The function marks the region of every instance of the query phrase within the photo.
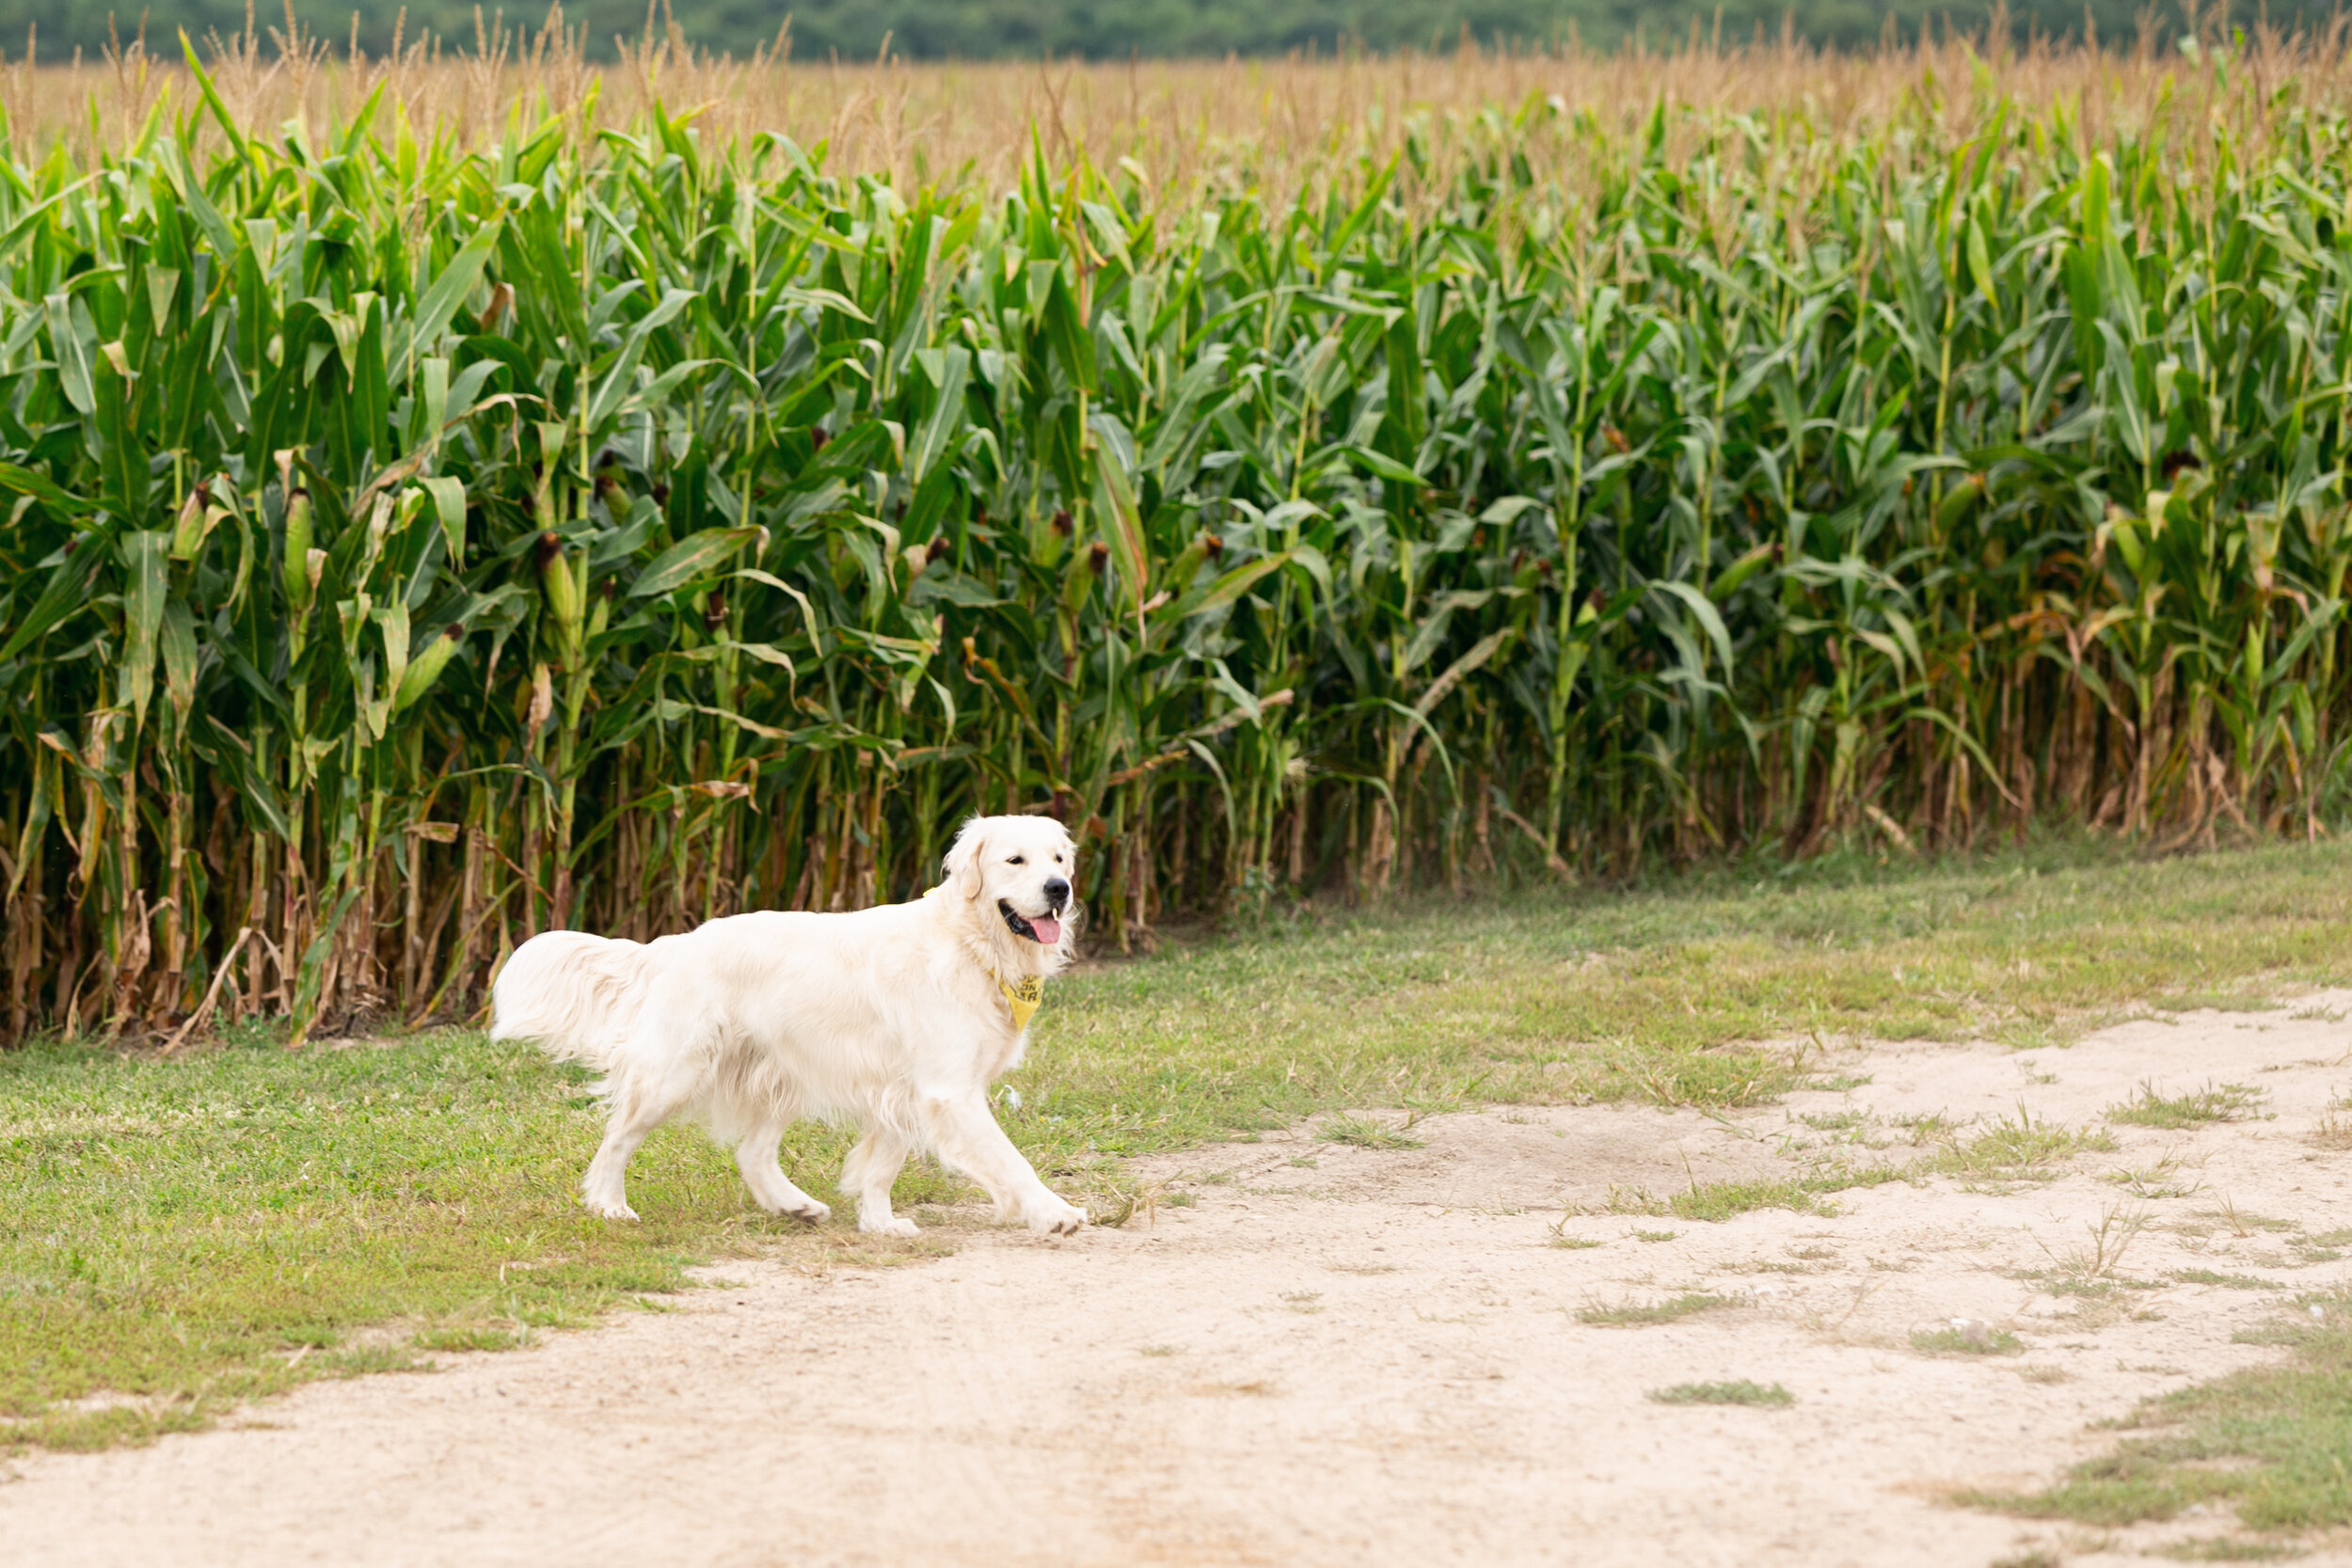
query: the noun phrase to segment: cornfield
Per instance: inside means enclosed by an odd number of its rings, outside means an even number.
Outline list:
[[[1647,860],[1855,839],[1947,847],[2058,817],[2168,845],[2322,832],[2344,803],[2348,183],[2337,55],[2273,43],[2136,63],[2145,98],[2098,97],[2103,57],[2079,63],[2080,93],[2010,94],[2003,61],[1947,49],[1870,117],[1528,94],[1505,107],[1380,118],[1271,196],[1243,153],[1183,184],[1035,134],[1002,184],[844,170],[783,134],[705,135],[654,94],[618,124],[580,99],[471,142],[376,85],[341,118],[252,132],[197,60],[119,135],[0,155],[0,661],[8,1026],[170,1035],[262,1012],[306,1031],[356,1015],[465,1016],[514,943],[548,926],[644,937],[748,907],[848,908],[916,892],[965,813],[1054,811],[1082,837],[1098,941],[1130,948],[1175,911],[1510,879],[1624,875]]]

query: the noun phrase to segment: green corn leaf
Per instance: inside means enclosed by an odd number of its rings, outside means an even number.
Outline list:
[[[1655,589],[1678,600],[1687,607],[1713,644],[1719,662],[1719,668],[1728,676],[1734,670],[1732,641],[1729,631],[1715,604],[1692,584],[1677,580],[1654,583]]]
[[[71,494],[44,476],[13,463],[0,462],[0,487],[38,499],[59,520],[64,521],[87,515],[94,510],[93,504]]]
[[[759,534],[755,527],[707,530],[679,542],[658,556],[629,588],[630,595],[643,597],[668,594],[709,575]]]
[[[480,282],[489,259],[495,253],[503,231],[501,221],[492,218],[467,240],[419,299],[413,317],[391,334],[392,352],[386,374],[394,386],[405,382],[417,355],[438,341]]]
[[[160,647],[166,677],[167,696],[183,731],[196,700],[199,654],[196,626],[190,608],[184,600],[174,596],[166,603],[160,629]]]
[[[119,549],[124,575],[125,634],[119,664],[121,694],[132,706],[135,723],[142,724],[152,693],[160,633],[168,594],[167,578],[170,535],[163,531],[131,531],[121,536]]]
[[[96,336],[87,314],[66,293],[51,293],[45,300],[48,325],[61,387],[72,409],[87,417],[96,412],[97,403],[93,381]]]
[[[449,560],[452,563],[460,563],[465,560],[467,504],[463,481],[452,476],[427,476],[417,481],[431,499],[443,534]]]
[[[1997,303],[1999,297],[1987,239],[1983,228],[1973,214],[1967,223],[1965,233],[1966,259],[1971,277],[1979,293],[1988,301]]]
[[[1105,451],[1097,452],[1095,462],[1097,483],[1095,503],[1123,589],[1123,596],[1131,608],[1140,605],[1148,566],[1143,524],[1126,471],[1117,455]]]
[[[1220,610],[1235,602],[1264,578],[1280,569],[1292,557],[1291,552],[1282,552],[1259,558],[1225,572],[1197,596],[1179,600],[1170,613],[1179,618]]]

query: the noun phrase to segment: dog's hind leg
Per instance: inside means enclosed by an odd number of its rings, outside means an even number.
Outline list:
[[[893,1216],[891,1192],[910,1150],[909,1143],[899,1132],[882,1125],[870,1125],[845,1163],[841,1183],[843,1193],[856,1196],[861,1231],[909,1237],[917,1234],[917,1227],[912,1221]]]
[[[583,1201],[590,1212],[607,1219],[638,1219],[626,1198],[625,1171],[629,1161],[649,1133],[684,1105],[696,1086],[696,1074],[633,1072],[617,1068],[605,1135],[582,1182]]]
[[[789,1215],[812,1223],[822,1223],[830,1217],[831,1208],[803,1192],[783,1173],[777,1161],[785,1124],[777,1122],[758,1127],[735,1148],[736,1164],[754,1199],[768,1212]]]

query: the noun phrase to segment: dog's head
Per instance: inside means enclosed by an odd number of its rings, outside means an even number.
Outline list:
[[[993,918],[1018,945],[1032,943],[1054,951],[1062,949],[1068,925],[1074,915],[1075,847],[1063,824],[1045,816],[1004,816],[967,819],[944,860],[947,887],[955,896],[975,906],[983,920]]]

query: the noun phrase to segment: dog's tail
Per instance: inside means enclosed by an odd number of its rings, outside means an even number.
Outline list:
[[[611,1069],[642,1005],[648,948],[637,942],[605,939],[580,932],[557,930],[532,937],[513,953],[493,983],[491,1039],[533,1039],[554,1059],[578,1061],[598,1070]]]

